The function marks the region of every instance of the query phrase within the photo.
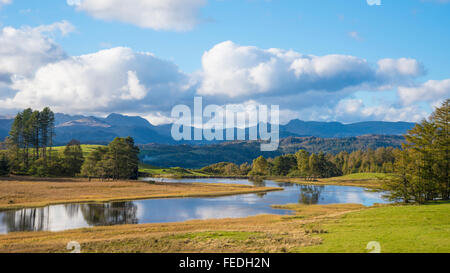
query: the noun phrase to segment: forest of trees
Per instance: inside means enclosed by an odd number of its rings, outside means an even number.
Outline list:
[[[450,150],[449,125],[450,113],[449,100],[447,99],[440,107],[436,109],[429,119],[423,121],[405,135],[406,142],[401,149],[395,149],[391,147],[379,148],[375,150],[369,149],[365,151],[359,150],[351,153],[341,152],[336,155],[320,153],[310,153],[302,149],[294,154],[289,154],[267,159],[261,156],[255,159],[251,165],[245,164],[238,166],[232,163],[219,163],[203,168],[202,171],[219,175],[277,176],[312,178],[323,178],[332,177],[355,173],[387,173],[391,174],[384,182],[384,188],[388,193],[389,198],[396,201],[422,203],[433,200],[450,200],[450,180],[449,176]]]
[[[106,178],[113,179],[138,179],[139,156],[139,149],[135,144],[133,138],[128,137],[126,138],[117,138],[111,142],[108,146],[98,148],[94,151],[90,153],[83,165],[81,171],[82,176],[89,177],[96,177],[104,179]]]
[[[355,173],[390,173],[384,184],[390,200],[422,203],[432,200],[448,200],[450,196],[449,164],[450,160],[449,123],[449,100],[447,99],[430,117],[418,124],[405,135],[406,142],[401,149],[386,147],[349,152],[341,152],[337,154],[313,153],[301,149],[294,154],[287,154],[267,159],[261,156],[257,158],[250,164],[246,163],[239,165],[225,162],[215,164],[202,168],[201,171],[208,174],[228,176],[279,176],[313,178],[326,178]],[[10,134],[5,143],[0,143],[0,175],[15,174],[41,176],[63,176],[67,177],[80,176],[107,179],[134,179],[138,178],[139,149],[135,144],[133,138],[117,138],[108,145],[99,147],[85,158],[79,141],[72,140],[60,153],[52,149],[52,140],[54,136],[54,114],[48,107],[41,111],[25,110],[16,116]]]
[[[211,165],[201,169],[203,172],[216,175],[223,175],[274,176],[302,177],[307,178],[325,178],[339,176],[354,173],[372,172],[381,173],[392,173],[394,169],[395,155],[399,151],[391,147],[379,148],[377,150],[357,151],[351,153],[343,152],[336,155],[320,153],[316,154],[301,150],[294,154],[289,154],[267,159],[261,156],[254,160],[252,165],[245,163],[239,166],[233,163],[228,163],[224,162]]]
[[[429,119],[425,120],[418,124],[405,136],[407,141],[402,150],[397,150],[395,154],[395,162],[393,167],[395,175],[393,179],[386,180],[385,187],[389,192],[390,199],[397,201],[423,203],[429,201],[438,199],[449,200],[450,196],[450,181],[449,177],[450,149],[449,124],[450,115],[449,98],[440,107],[436,109]]]
[[[41,111],[34,111],[29,108],[17,114],[10,131],[10,135],[6,140],[7,155],[9,168],[10,172],[18,174],[24,174],[44,176],[51,175],[60,169],[55,164],[59,163],[60,159],[52,151],[53,140],[55,128],[55,119],[54,114],[49,108],[45,108]]]
[[[4,143],[0,143],[0,176],[11,174],[22,175],[29,175],[41,177],[70,177],[81,176],[107,179],[137,179],[138,175],[139,153],[139,148],[134,144],[134,140],[130,137],[126,138],[117,138],[108,145],[97,149],[85,159],[80,142],[76,140],[70,141],[65,148],[59,151],[52,147],[55,134],[55,123],[54,114],[49,108],[45,108],[41,111],[35,111],[28,109],[18,113],[11,128],[10,135]]]

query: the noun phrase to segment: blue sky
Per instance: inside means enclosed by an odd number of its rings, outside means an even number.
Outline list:
[[[272,102],[279,104],[284,113],[284,119],[299,118],[307,120],[335,120],[346,122],[365,120],[406,120],[415,121],[428,115],[436,105],[450,95],[450,49],[450,0],[382,0],[380,5],[370,5],[364,0],[319,0],[315,1],[261,0],[170,0],[163,5],[165,14],[160,18],[154,10],[162,0],[132,0],[129,5],[154,2],[153,7],[143,4],[142,8],[129,8],[123,16],[117,0],[102,6],[95,3],[108,1],[82,0],[70,5],[64,0],[31,1],[27,0],[0,0],[0,26],[24,31],[22,39],[41,39],[60,51],[56,54],[46,47],[33,51],[33,57],[40,50],[45,57],[26,72],[11,68],[11,62],[0,63],[0,74],[12,78],[0,86],[0,114],[8,114],[22,107],[41,107],[46,103],[60,111],[103,115],[112,111],[146,116],[154,123],[167,121],[171,106],[192,100],[194,95],[206,96],[208,102],[219,104],[233,103],[243,105]],[[332,60],[334,80],[329,74],[308,75],[314,78],[299,76],[286,79],[282,64],[271,67],[271,74],[260,74],[272,80],[268,84],[259,76],[247,83],[232,72],[240,69],[252,76],[257,66],[263,64],[270,48],[316,56],[351,56],[365,61],[374,70],[372,74],[358,75],[355,63],[340,59]],[[83,74],[76,69],[76,83],[64,82],[42,74],[57,61],[60,68],[51,75],[60,78],[59,73],[70,73],[65,61],[87,54],[94,54],[119,47],[129,48],[132,52],[117,52],[112,58],[122,58],[125,54],[152,53],[156,60],[143,60],[141,65],[120,61],[111,61],[112,66],[125,67],[120,71],[101,71],[101,76],[112,75],[123,76],[125,81],[103,87],[81,78]],[[100,103],[74,107],[65,105],[66,100],[58,98],[58,91],[41,91],[47,87],[59,85],[64,94],[83,97],[74,97],[73,102],[83,104],[83,98],[100,94]],[[102,101],[104,89],[122,89],[125,84],[129,87],[128,94],[112,93],[118,98],[126,98],[120,102]],[[391,62],[387,71],[376,68],[378,61],[385,60],[414,60],[414,62]],[[172,94],[173,103],[155,103],[155,100],[165,99],[163,94]],[[164,84],[144,78],[155,74],[167,80]],[[215,66],[216,59],[218,63],[233,59],[232,68]],[[2,54],[17,54],[18,50],[10,46]],[[130,91],[134,79],[142,90]],[[396,76],[388,77],[378,78],[380,74],[390,72]],[[50,30],[35,30],[40,26],[55,26]],[[205,66],[204,52],[210,52],[210,59]],[[158,61],[164,62],[171,67],[160,69]],[[216,48],[225,41],[231,41],[232,45]],[[63,27],[54,25],[63,21],[72,27]],[[405,72],[405,67],[417,66],[416,70]],[[293,81],[288,86],[275,82]],[[4,43],[12,44],[4,33]],[[243,50],[247,53],[241,56],[233,55]],[[227,78],[215,74],[223,70]],[[287,61],[291,68],[296,58]],[[286,65],[286,55],[279,60]],[[31,32],[40,37],[28,38]],[[140,54],[135,59],[145,59]],[[233,90],[227,91],[224,85]]]

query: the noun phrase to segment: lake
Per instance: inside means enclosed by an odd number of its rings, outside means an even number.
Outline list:
[[[388,203],[382,197],[382,193],[370,192],[363,188],[342,186],[317,186],[282,183],[268,180],[259,182],[254,182],[244,179],[159,179],[151,178],[149,179],[167,183],[191,183],[195,182],[210,183],[226,183],[273,187],[281,187],[285,190],[265,193],[237,195],[223,197],[156,199],[142,200],[123,202],[74,204],[54,205],[41,208],[30,208],[0,212],[0,234],[6,234],[10,232],[25,231],[59,231],[86,227],[128,224],[179,222],[196,219],[236,218],[252,216],[263,214],[273,214],[286,215],[292,213],[288,210],[273,209],[270,205],[295,203],[308,204],[323,204],[356,203],[370,206],[376,203]]]

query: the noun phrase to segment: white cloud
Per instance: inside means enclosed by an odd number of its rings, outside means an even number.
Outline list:
[[[338,120],[344,122],[355,122],[363,120],[373,120],[390,121],[394,122],[399,121],[404,121],[417,122],[424,118],[427,114],[427,113],[415,105],[400,107],[393,105],[385,105],[381,104],[374,106],[366,106],[362,99],[342,99],[332,111],[334,112],[333,120]]]
[[[417,102],[422,102],[424,101],[429,102],[433,105],[437,105],[444,100],[450,98],[450,79],[440,81],[430,80],[420,85],[409,87],[398,87],[398,93],[404,105],[408,105]]]
[[[18,29],[11,27],[5,27],[0,30],[0,81],[10,81],[10,77],[25,77],[32,76],[37,69],[43,65],[63,59],[65,55],[64,51],[48,36],[55,32],[59,32],[64,35],[75,29],[70,23],[64,21],[55,24],[38,26],[34,28],[29,27],[25,27]]]
[[[377,73],[379,77],[387,80],[388,81],[398,82],[400,80],[411,78],[415,78],[425,74],[425,70],[422,64],[417,61],[418,60],[407,58],[402,58],[398,59],[383,59],[378,61],[378,65],[379,69],[378,69]]]
[[[86,12],[96,18],[107,20],[114,20],[133,24],[145,28],[149,28],[157,30],[170,30],[183,31],[190,30],[198,24],[199,20],[199,10],[206,4],[207,0],[129,0],[125,1],[121,0],[67,0],[68,5],[75,6],[77,10]]]
[[[348,33],[349,37],[350,37],[355,40],[358,41],[363,41],[363,39],[358,32],[354,31]]]
[[[4,27],[0,33],[0,108],[2,112],[8,109],[12,111],[28,107],[39,108],[50,105],[55,111],[71,114],[107,114],[113,112],[127,113],[145,116],[151,121],[159,124],[171,121],[167,114],[175,104],[192,104],[194,95],[204,95],[204,104],[232,104],[243,109],[259,104],[280,104],[282,123],[294,118],[310,120],[336,120],[348,122],[368,119],[373,120],[402,120],[415,121],[427,115],[415,105],[420,101],[434,102],[449,95],[450,81],[430,81],[422,85],[414,84],[414,79],[424,74],[424,67],[414,59],[383,59],[374,64],[357,57],[345,55],[331,55],[321,56],[305,55],[292,50],[274,49],[264,49],[248,46],[241,46],[229,41],[218,44],[204,54],[201,71],[189,75],[181,72],[174,63],[160,59],[150,53],[136,52],[129,48],[118,47],[80,56],[69,57],[50,37],[56,33],[66,34],[74,30],[67,21],[33,28],[25,27],[19,29]],[[346,99],[359,90],[372,91],[388,86],[399,87],[399,95],[404,105],[388,105],[366,106],[362,100]]]
[[[7,99],[0,100],[0,106],[13,109],[29,107],[38,108],[50,105],[56,112],[73,113],[106,113],[114,111],[137,111],[144,112],[162,108],[174,102],[166,99],[181,100],[188,90],[188,78],[174,64],[157,58],[149,53],[137,53],[128,48],[119,47],[91,54],[68,58],[44,66],[38,69],[34,77],[13,80],[12,88],[18,91],[15,96]]]
[[[12,2],[12,0],[0,0],[0,8],[5,5],[11,4]]]
[[[381,5],[381,0],[366,0],[368,5],[373,6],[373,5],[377,5],[377,6]]]
[[[230,41],[226,41],[215,46],[204,54],[202,61],[203,67],[202,84],[199,90],[199,94],[206,95],[214,95],[232,98],[243,98],[304,93],[312,90],[334,92],[350,88],[357,88],[363,86],[367,88],[379,88],[386,85],[412,79],[423,74],[423,70],[418,62],[412,59],[388,59],[380,60],[375,68],[364,59],[346,55],[330,55],[322,56],[304,55],[291,50],[273,49],[262,49],[255,47],[237,45]]]

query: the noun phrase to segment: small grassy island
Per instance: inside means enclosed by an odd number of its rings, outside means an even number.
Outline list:
[[[0,179],[0,210],[9,209],[15,209],[31,207],[40,207],[55,204],[77,203],[88,202],[104,202],[162,198],[207,197],[266,192],[269,191],[280,190],[280,188],[258,187],[244,185],[228,184],[180,183],[165,183],[133,181],[88,181],[85,179],[60,178],[46,179],[21,177],[13,177],[6,179]]]

